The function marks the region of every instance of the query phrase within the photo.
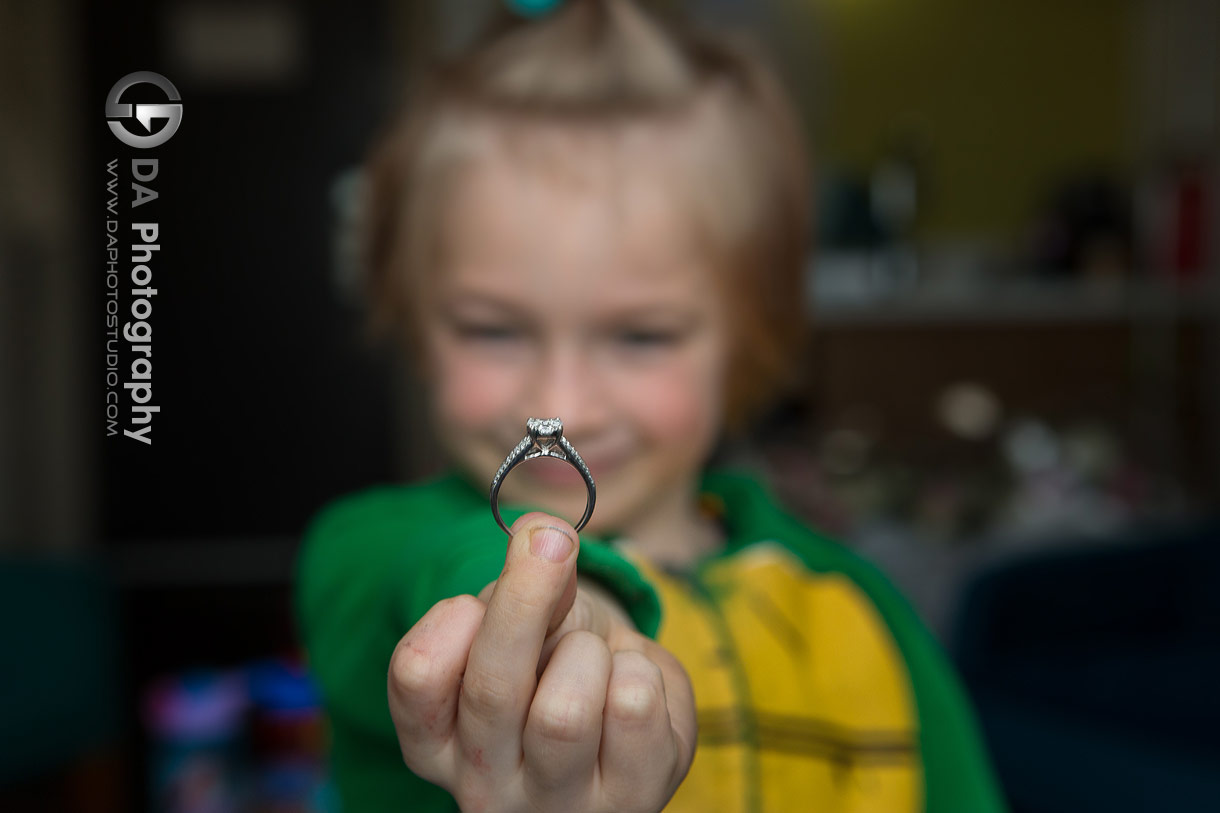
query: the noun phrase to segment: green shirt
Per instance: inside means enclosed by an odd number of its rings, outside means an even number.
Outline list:
[[[705,475],[702,492],[721,507],[727,545],[688,574],[667,574],[585,533],[577,565],[583,577],[597,578],[617,596],[640,630],[672,650],[691,675],[701,725],[696,761],[670,807],[674,809],[837,809],[972,811],[1004,809],[966,700],[942,652],[906,602],[874,567],[782,512],[756,481],[743,474],[716,472]],[[507,540],[492,519],[484,494],[453,473],[414,486],[376,486],[341,498],[322,509],[309,524],[297,565],[296,613],[312,673],[321,688],[331,725],[331,770],[346,811],[455,810],[447,792],[416,777],[405,767],[387,705],[386,682],[389,660],[397,642],[433,604],[452,595],[477,592],[500,574]],[[858,772],[863,781],[842,783],[844,769]],[[509,524],[525,510],[504,508]]]

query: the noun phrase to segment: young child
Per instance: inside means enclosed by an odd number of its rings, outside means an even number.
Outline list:
[[[333,502],[312,520],[298,564],[297,606],[304,642],[332,721],[332,769],[346,810],[735,811],[992,811],[1002,807],[967,704],[944,657],[910,608],[876,570],[787,515],[749,474],[704,470],[717,442],[740,431],[793,375],[801,341],[809,182],[800,130],[779,85],[755,57],[726,41],[667,25],[627,0],[570,0],[539,18],[505,21],[474,49],[437,72],[403,118],[390,127],[369,165],[368,255],[375,324],[410,346],[431,391],[432,431],[453,463],[451,472],[418,485],[374,487]],[[531,418],[558,417],[597,480],[597,510],[579,538],[569,522],[585,509],[585,483],[566,463],[543,458],[519,465],[504,480],[500,498],[513,531],[508,547],[487,506],[487,485]]]

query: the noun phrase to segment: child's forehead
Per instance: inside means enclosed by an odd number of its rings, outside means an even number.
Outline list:
[[[583,285],[615,298],[682,299],[692,288],[711,289],[709,275],[720,276],[724,262],[719,241],[709,237],[729,196],[708,194],[706,156],[692,155],[692,136],[684,123],[660,119],[625,121],[610,127],[589,123],[486,120],[462,132],[467,146],[450,154],[456,159],[445,187],[437,236],[440,286],[451,291],[458,282],[493,288]]]
[[[490,181],[468,198],[470,205],[455,207],[447,229],[440,276],[461,287],[533,290],[573,286],[610,291],[617,297],[678,295],[693,286],[703,287],[710,272],[683,223],[660,206],[621,206],[609,200],[556,192],[531,195],[508,183],[497,183]]]
[[[552,151],[534,141],[527,159],[506,151],[489,152],[470,161],[455,175],[448,197],[443,229],[447,242],[463,244],[481,236],[519,245],[540,241],[549,244],[613,242],[617,250],[646,249],[653,253],[680,253],[694,250],[694,206],[673,163],[658,153],[624,153],[603,140],[569,142]]]
[[[444,230],[440,289],[454,293],[478,293],[509,298],[531,291],[546,290],[550,296],[574,302],[596,297],[609,307],[688,301],[692,292],[706,290],[710,268],[678,199],[656,175],[644,171],[588,176],[576,183],[499,161],[469,175],[452,201]]]

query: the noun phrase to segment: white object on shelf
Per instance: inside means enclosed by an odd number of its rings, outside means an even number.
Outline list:
[[[808,299],[815,326],[1013,322],[1075,322],[1165,320],[1212,315],[1220,311],[1220,285],[1215,283],[1179,288],[1168,282],[1081,279],[1057,281],[1030,279],[986,280],[948,285],[889,286],[876,284],[877,274],[868,254],[819,257],[808,271]]]

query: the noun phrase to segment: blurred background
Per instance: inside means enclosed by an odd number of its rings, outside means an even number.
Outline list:
[[[730,459],[759,466],[795,513],[876,561],[907,594],[959,666],[1014,811],[1207,810],[1220,795],[1220,700],[1220,225],[1220,0],[766,0],[670,0],[704,22],[748,31],[769,49],[801,107],[816,160],[817,245],[808,262],[808,306],[815,327],[796,391]],[[369,484],[410,480],[438,466],[435,447],[410,429],[422,403],[404,359],[364,346],[351,231],[362,155],[413,71],[472,37],[491,1],[391,3],[2,0],[0,21],[0,810],[334,810],[325,770],[326,726],[297,641],[290,603],[293,560],[304,524],[326,501]],[[182,95],[183,123],[161,148],[149,214],[160,226],[153,278],[153,444],[108,435],[105,400],[108,164],[117,159],[121,210],[131,202],[129,161],[146,156],[114,139],[104,104],[117,79],[137,69],[163,73]]]

